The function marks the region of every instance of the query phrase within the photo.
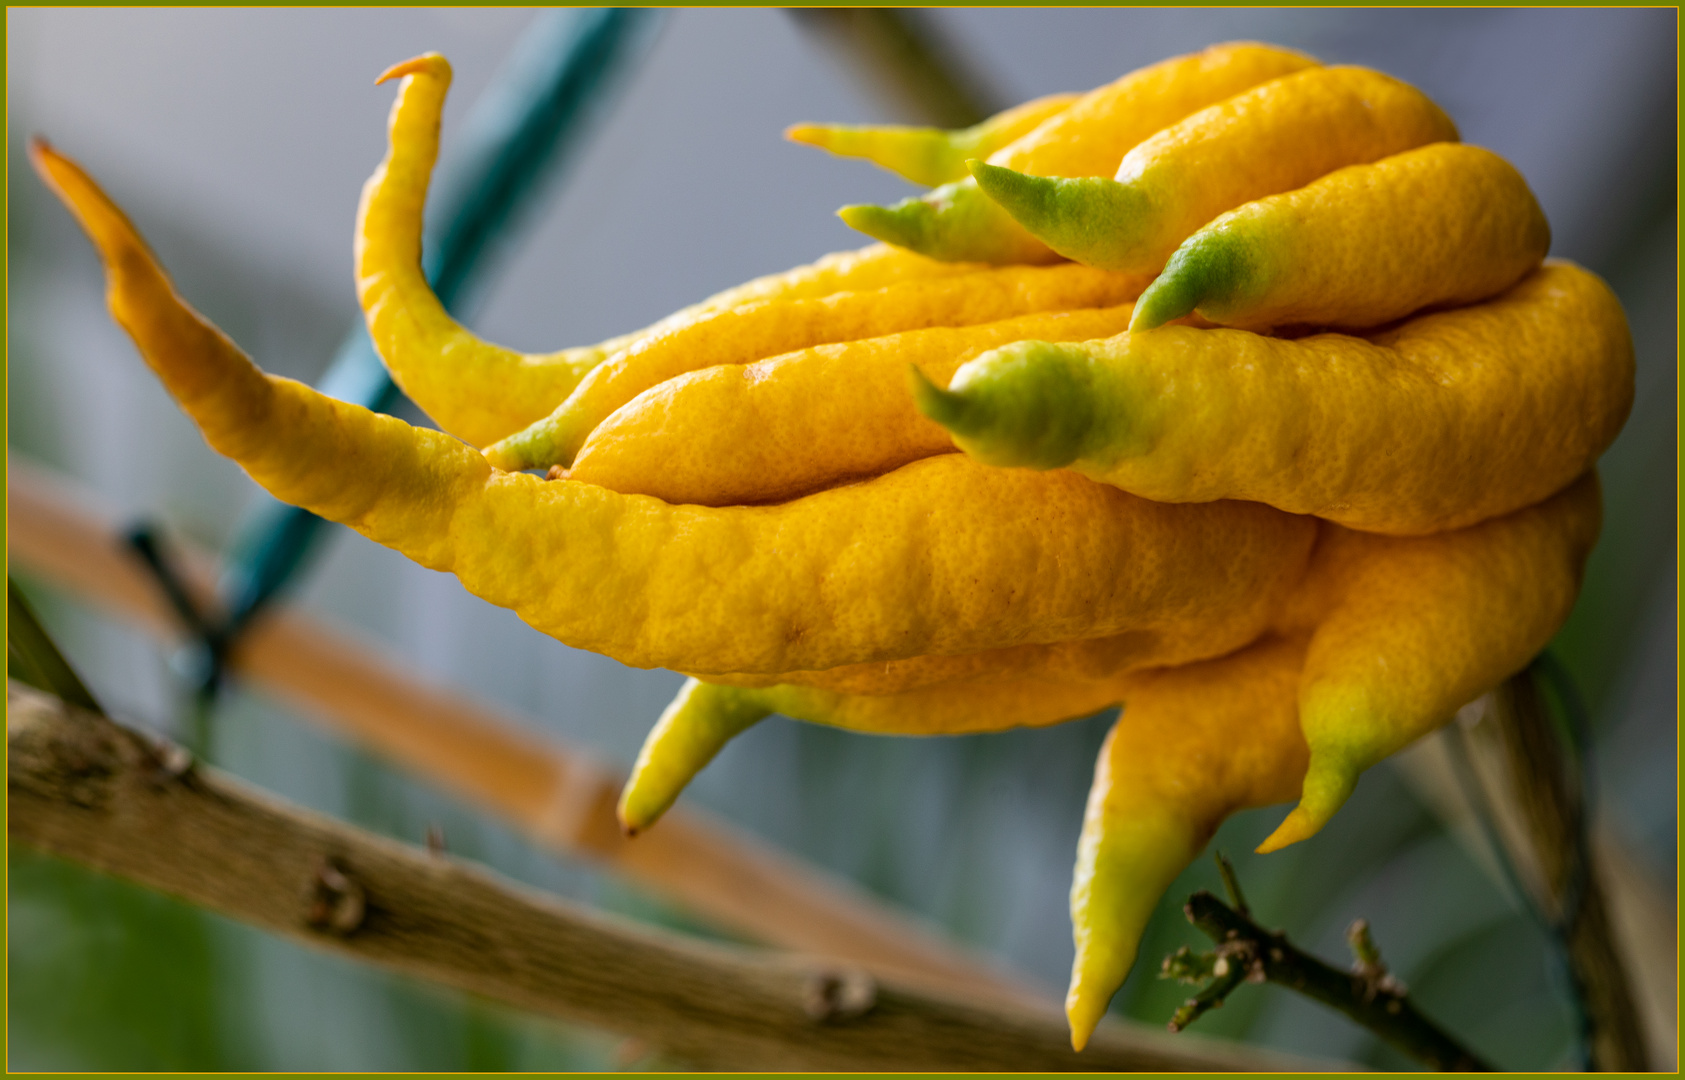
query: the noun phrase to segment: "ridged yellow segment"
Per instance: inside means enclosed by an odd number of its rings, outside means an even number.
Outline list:
[[[485,449],[489,461],[506,471],[571,464],[589,435],[604,420],[643,392],[688,372],[723,364],[745,364],[798,349],[937,326],[970,326],[1034,312],[1114,305],[1134,299],[1145,285],[1145,278],[1067,265],[1045,268],[1007,267],[947,278],[905,282],[870,291],[837,293],[816,299],[773,299],[711,312],[640,341],[593,370],[551,415]]]
[[[110,276],[113,313],[210,442],[278,498],[349,526],[431,568],[453,571],[471,593],[515,611],[544,633],[636,666],[719,673],[787,672],[1104,636],[1225,619],[1298,578],[1315,531],[1309,521],[1243,502],[1179,508],[1151,503],[1076,476],[986,469],[955,453],[920,461],[871,481],[768,507],[690,508],[586,485],[496,472],[481,455],[446,434],[417,428],[264,373],[177,297],[126,219],[74,166],[42,148],[35,156],[96,243]]]
[[[1375,327],[1430,306],[1457,306],[1480,301],[1504,291],[1542,262],[1550,246],[1550,230],[1542,210],[1521,175],[1499,156],[1479,147],[1439,142],[1372,163],[1340,169],[1294,191],[1258,200],[1222,215],[1185,241],[1141,299],[1131,330],[1148,330],[1195,311],[1213,324],[1256,330],[1293,324],[1345,328]]]
[[[776,501],[887,472],[911,461],[956,449],[947,431],[917,411],[907,385],[908,364],[945,385],[960,365],[991,348],[1025,338],[1071,342],[1111,336],[1126,331],[1133,307],[1123,306],[1028,316],[970,327],[930,329],[814,347],[747,365],[717,365],[673,378],[638,395],[594,429],[567,476],[622,492],[652,495],[669,502],[718,506]]]
[[[777,297],[817,297],[844,290],[872,290],[898,281],[944,277],[971,272],[978,267],[935,261],[883,244],[829,256],[811,265],[748,282],[679,311],[644,330],[596,344],[540,354],[523,353],[481,340],[454,320],[437,300],[421,272],[421,242],[424,205],[439,146],[439,121],[452,73],[444,57],[431,53],[390,68],[380,79],[404,78],[389,121],[389,153],[364,187],[357,218],[355,252],[358,289],[373,342],[396,382],[440,427],[476,446],[485,446],[549,415],[596,365],[635,343],[716,310]]]
[[[963,162],[970,158],[986,157],[1032,131],[1049,118],[1067,109],[1080,95],[1067,93],[1046,96],[1009,108],[973,126],[955,130],[905,125],[831,125],[805,124],[792,126],[784,134],[791,141],[816,146],[839,156],[863,158],[914,183],[932,187],[969,177]]]
[[[986,354],[960,368],[946,397],[924,407],[950,410],[942,418],[962,448],[991,464],[1065,466],[1155,501],[1180,502],[1230,498],[1257,500],[1290,512],[1316,515],[1365,531],[1415,536],[1469,525],[1541,501],[1587,470],[1616,437],[1633,403],[1635,356],[1620,302],[1599,278],[1571,264],[1552,261],[1494,300],[1421,316],[1367,338],[1329,333],[1288,341],[1237,330],[1170,327],[1079,345],[1016,346]],[[1058,433],[1054,454],[1042,432]],[[1045,414],[1025,412],[1045,400]]]
[[[1305,652],[1305,639],[1270,636],[1242,652],[1208,662],[1137,675],[1126,682],[1123,712],[1100,751],[1084,821],[1070,896],[1076,954],[1065,1005],[1075,1049],[1082,1050],[1134,962],[1140,937],[1162,894],[1201,851],[1220,823],[1237,810],[1292,800],[1306,767],[1307,750],[1298,723],[1296,699]]]
[[[1311,755],[1300,804],[1258,850],[1269,852],[1314,835],[1350,796],[1361,772],[1447,722],[1458,709],[1524,667],[1564,624],[1577,598],[1583,567],[1599,531],[1601,506],[1595,473],[1588,473],[1564,491],[1539,504],[1466,529],[1418,538],[1391,538],[1331,529],[1319,545],[1311,573],[1336,598],[1311,639],[1300,696],[1300,718]]]
[[[1040,180],[1016,171],[980,164],[971,170],[982,188],[1022,225],[1059,254],[1090,265],[1117,270],[1157,273],[1181,243],[1217,216],[1254,200],[1299,188],[1339,168],[1372,162],[1431,143],[1458,140],[1457,129],[1444,112],[1414,87],[1366,68],[1345,66],[1307,69],[1260,85],[1193,114],[1136,145],[1122,159],[1112,180]]]
[[[1317,65],[1314,59],[1293,51],[1250,42],[1218,44],[1198,53],[1172,58],[1138,70],[1086,94],[1020,138],[986,157],[990,164],[1036,176],[1110,177],[1130,148],[1189,115],[1257,85]],[[978,189],[975,181],[964,175],[924,196],[889,208],[868,206],[846,208],[839,213],[847,224],[872,236],[939,259],[978,260],[1000,263],[1047,263],[1059,258]]]
[[[1067,684],[1097,684],[1142,668],[1171,666],[1209,659],[1242,647],[1282,621],[1284,611],[1295,611],[1304,606],[1298,595],[1300,581],[1296,575],[1284,575],[1261,584],[1248,603],[1214,615],[1109,636],[1000,648],[960,654],[917,656],[895,661],[846,665],[824,670],[760,674],[732,673],[708,675],[709,681],[744,688],[796,686],[847,696],[880,696],[1020,679]],[[949,722],[934,718],[915,721],[919,733],[930,734],[999,729],[1038,723],[1024,718],[998,720],[971,716],[964,727],[943,727]],[[899,714],[914,716],[909,708]]]

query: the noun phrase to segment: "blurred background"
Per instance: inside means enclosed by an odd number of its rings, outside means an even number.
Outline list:
[[[349,236],[359,188],[382,155],[392,88],[372,85],[387,65],[429,49],[446,53],[457,71],[443,134],[446,155],[468,109],[537,20],[570,17],[526,9],[12,9],[8,11],[8,453],[64,473],[127,517],[155,516],[177,535],[222,550],[260,494],[237,467],[208,450],[105,314],[99,268],[87,244],[27,168],[22,147],[36,133],[79,160],[135,218],[186,297],[271,371],[315,381],[356,317]],[[1527,176],[1554,226],[1553,252],[1603,274],[1624,301],[1638,349],[1638,400],[1624,433],[1602,461],[1607,519],[1578,610],[1554,647],[1590,706],[1597,826],[1616,841],[1671,929],[1676,868],[1676,13],[1671,10],[942,10],[920,13],[923,26],[988,106],[1100,85],[1135,67],[1227,39],[1259,39],[1383,70],[1421,87],[1456,119],[1465,140],[1502,153]],[[865,243],[832,215],[844,203],[894,201],[915,190],[890,174],[780,139],[789,123],[919,120],[815,23],[778,10],[682,10],[654,18],[580,143],[479,279],[465,319],[485,337],[533,351],[586,343],[632,329],[733,283]],[[532,1017],[310,951],[70,865],[14,849],[9,859],[9,1068],[14,1070],[464,1070],[624,1068],[650,1062],[611,1036]],[[1106,714],[1045,731],[935,740],[870,738],[772,719],[729,746],[684,797],[903,906],[1020,972],[1062,992],[1072,953],[1066,894],[1093,757],[1112,717]],[[1548,1069],[1576,1064],[1574,1012],[1551,937],[1432,811],[1404,770],[1387,765],[1369,773],[1352,802],[1321,836],[1272,857],[1249,855],[1283,811],[1243,813],[1220,832],[1260,919],[1338,963],[1346,924],[1361,915],[1422,1008],[1504,1069]],[[392,552],[338,529],[288,600],[381,643],[429,672],[623,768],[682,680],[568,649]],[[527,883],[642,919],[691,927],[685,914],[583,862],[565,860],[237,685],[217,709],[217,763],[291,800],[413,843],[439,825],[453,850]],[[182,733],[188,696],[169,650],[19,572],[45,624],[109,709],[144,725]],[[1200,1029],[1293,1051],[1395,1068],[1410,1064],[1337,1016],[1275,987],[1244,987]],[[1192,889],[1217,885],[1214,868],[1201,861],[1168,894],[1113,1012],[1162,1025],[1187,989],[1153,979],[1159,957],[1198,938],[1176,910]]]

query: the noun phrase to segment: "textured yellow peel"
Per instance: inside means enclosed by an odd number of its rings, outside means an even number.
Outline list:
[[[669,502],[719,506],[784,500],[840,483],[875,476],[914,460],[956,449],[947,431],[918,412],[908,388],[908,364],[945,385],[960,365],[988,349],[1028,337],[1053,341],[1077,341],[1114,335],[1127,329],[1131,305],[1038,315],[961,328],[938,328],[814,347],[746,365],[718,365],[681,375],[643,392],[595,427],[567,476],[627,493],[649,494]]]
[[[1502,292],[1540,264],[1550,245],[1550,227],[1526,182],[1512,166],[1488,150],[1454,143],[1438,143],[1375,162],[1338,170],[1302,188],[1249,203],[1212,221],[1182,244],[1142,299],[1130,329],[1147,330],[1194,311],[1212,323],[1246,329],[1296,325],[1362,328],[1388,323],[1426,307],[1468,305]]]
[[[1599,278],[1571,264],[1551,262],[1499,297],[1480,304],[1421,316],[1367,338],[1328,333],[1289,341],[1240,331],[1170,327],[1077,345],[1024,343],[985,354],[961,367],[946,392],[920,397],[921,408],[948,427],[964,450],[994,465],[1065,466],[1151,499],[1175,502],[1227,498],[1255,499],[1291,512],[1317,515],[1365,531],[1415,536],[1464,526],[1544,500],[1587,470],[1618,433],[1632,404],[1635,359],[1620,302]]]

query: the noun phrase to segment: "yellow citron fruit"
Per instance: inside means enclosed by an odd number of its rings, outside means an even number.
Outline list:
[[[1122,158],[1135,145],[1189,115],[1261,83],[1316,65],[1316,61],[1299,53],[1267,45],[1243,42],[1222,44],[1147,66],[1086,94],[1026,134],[987,157],[991,164],[1037,176],[1084,177],[1112,176]],[[850,226],[873,237],[939,259],[999,263],[1048,263],[1060,257],[1017,223],[967,177],[891,207],[864,205],[846,207],[838,214]]]
[[[745,364],[802,348],[937,326],[969,326],[1034,312],[1111,305],[1135,299],[1147,282],[1142,276],[1114,274],[1068,264],[1057,267],[1004,267],[956,277],[905,282],[870,291],[840,292],[821,298],[768,300],[711,312],[640,341],[591,371],[552,414],[486,448],[487,459],[499,468],[513,470],[571,464],[591,432],[609,416],[643,392],[690,371],[723,364]]]
[[[1299,713],[1311,756],[1299,806],[1258,849],[1266,853],[1314,835],[1350,796],[1362,771],[1447,722],[1458,709],[1524,667],[1563,625],[1576,600],[1585,561],[1599,533],[1601,506],[1595,473],[1588,473],[1565,490],[1535,506],[1461,530],[1417,538],[1380,537],[1331,528],[1319,543],[1306,592],[1324,589],[1337,599],[1319,621],[1306,661]]]
[[[1238,810],[1291,800],[1305,771],[1307,751],[1299,729],[1296,698],[1305,651],[1305,638],[1271,636],[1238,653],[1202,663],[1141,673],[1125,681],[1123,711],[1100,750],[1081,834],[1071,892],[1071,907],[1076,953],[1065,1005],[1074,1047],[1082,1050],[1133,965],[1140,937],[1162,894],[1197,856],[1224,819]]]
[[[1183,243],[1139,302],[1131,330],[1148,330],[1193,312],[1216,324],[1254,330],[1297,324],[1362,329],[1387,323],[1429,306],[1461,306],[1501,293],[1541,263],[1550,246],[1550,230],[1542,210],[1521,175],[1499,156],[1478,147],[1439,142],[1375,162],[1337,170],[1304,187],[1249,203],[1217,218]]]
[[[450,437],[326,397],[294,381],[267,376],[178,297],[127,219],[73,163],[38,145],[33,159],[87,230],[107,267],[112,313],[214,448],[232,458],[276,497],[342,523],[430,568],[454,572],[467,589],[563,641],[638,666],[663,666],[701,674],[786,672],[1105,636],[1231,617],[1299,579],[1315,529],[1310,522],[1254,504],[1233,502],[1186,507],[1150,503],[1072,474],[990,470],[954,453],[920,461],[877,479],[776,506],[717,508],[674,506],[589,485],[496,472],[482,456]]]
[[[946,392],[928,384],[917,387],[921,410],[950,429],[958,445],[985,463],[1071,469],[1150,499],[1167,502],[1248,499],[1372,532],[1417,535],[1461,527],[1539,502],[1587,470],[1618,433],[1634,399],[1634,355],[1620,302],[1599,278],[1571,264],[1552,261],[1494,300],[1421,316],[1367,338],[1329,333],[1289,341],[1236,330],[1169,327],[1080,344],[1023,342],[987,353],[961,367]]]
[[[1088,265],[1123,271],[1157,273],[1182,242],[1218,215],[1259,198],[1299,188],[1336,169],[1371,162],[1427,144],[1457,140],[1457,129],[1440,109],[1416,88],[1366,68],[1344,66],[1308,69],[1273,80],[1196,113],[1146,139],[1123,156],[1113,179],[1046,179],[978,161],[970,167],[981,188],[1023,226],[1058,253]]]
[[[825,257],[811,265],[753,280],[674,313],[647,329],[597,344],[538,354],[523,353],[481,340],[451,318],[432,292],[420,268],[423,209],[439,145],[440,116],[452,73],[446,59],[429,53],[390,68],[379,81],[405,77],[389,120],[389,153],[364,187],[357,218],[355,248],[358,289],[374,345],[398,384],[440,427],[476,446],[485,446],[547,416],[594,367],[627,347],[711,312],[776,297],[809,298],[846,290],[872,290],[900,281],[929,279],[971,273],[979,267],[935,261],[883,244]]]
[[[888,125],[833,125],[803,124],[790,127],[784,134],[791,141],[819,147],[839,156],[864,158],[914,183],[932,187],[968,177],[964,164],[968,158],[985,157],[1031,131],[1072,104],[1080,95],[1067,93],[1045,96],[1014,106],[970,127],[954,130],[920,126]]]
[[[678,376],[643,392],[594,428],[566,476],[622,492],[652,495],[669,502],[726,505],[784,500],[840,483],[875,476],[917,459],[955,450],[947,430],[919,413],[907,388],[907,365],[916,365],[931,379],[945,384],[960,365],[989,349],[1024,339],[1075,341],[1112,336],[1127,330],[1133,307],[1125,306],[1035,315],[963,328],[937,328],[813,347],[750,364],[717,365]]]

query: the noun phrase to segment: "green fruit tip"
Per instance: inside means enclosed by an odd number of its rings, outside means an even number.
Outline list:
[[[889,207],[867,204],[845,206],[836,213],[850,227],[875,239],[901,247],[908,247],[918,243],[924,232],[924,224],[932,209],[918,198],[909,198]]]
[[[1173,320],[1188,315],[1196,308],[1201,299],[1189,278],[1169,270],[1159,275],[1138,299],[1129,324],[1130,333],[1156,329]]]
[[[1057,211],[1060,183],[1054,179],[1033,176],[990,164],[977,159],[966,161],[966,167],[986,195],[1034,233],[1036,225],[1049,219]]]
[[[967,434],[977,425],[965,423],[972,412],[970,400],[963,394],[951,391],[938,386],[915,365],[909,364],[909,370],[912,389],[916,404],[922,414],[951,431]]]

